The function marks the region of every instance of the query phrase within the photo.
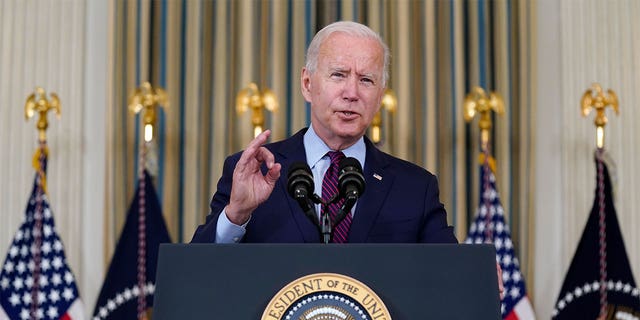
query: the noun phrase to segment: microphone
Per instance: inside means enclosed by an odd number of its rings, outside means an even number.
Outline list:
[[[339,167],[338,185],[341,195],[345,200],[342,207],[336,217],[336,221],[334,221],[333,225],[337,225],[351,210],[359,198],[363,193],[365,189],[365,180],[362,172],[362,168],[358,160],[352,157],[348,157],[341,160]]]
[[[314,205],[311,200],[314,192],[314,184],[312,172],[306,162],[294,162],[289,168],[287,185],[289,194],[296,200],[303,211],[318,227],[320,222],[319,222]]]

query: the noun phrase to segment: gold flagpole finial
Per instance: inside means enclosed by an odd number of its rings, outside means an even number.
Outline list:
[[[371,139],[374,144],[379,144],[382,140],[382,111],[386,110],[390,113],[395,113],[397,106],[397,97],[392,89],[387,88],[382,98],[380,110],[375,114],[372,120],[371,125]]]
[[[494,92],[489,92],[488,96],[482,87],[474,86],[469,94],[465,98],[463,104],[465,122],[471,122],[478,112],[480,115],[479,125],[481,132],[481,147],[483,151],[488,151],[489,138],[489,134],[492,127],[491,110],[500,115],[504,114],[504,103],[502,98]]]
[[[136,113],[142,112],[142,115],[144,127],[144,134],[145,142],[150,142],[153,138],[154,133],[153,130],[158,118],[158,106],[168,107],[168,97],[165,91],[159,87],[154,88],[149,82],[143,82],[140,86],[134,90],[129,99],[129,108],[131,112]]]
[[[264,129],[265,116],[263,110],[265,109],[271,112],[276,112],[278,108],[278,102],[274,93],[269,89],[263,89],[261,93],[256,83],[251,82],[248,86],[244,88],[237,94],[236,101],[236,110],[239,116],[241,115],[249,109],[251,109],[251,118],[254,129],[254,137],[260,134]]]
[[[581,112],[583,117],[586,117],[592,109],[596,109],[596,115],[594,121],[596,128],[596,145],[598,149],[604,148],[604,127],[608,120],[605,114],[606,107],[609,106],[614,110],[616,114],[619,114],[619,104],[617,96],[613,90],[609,89],[605,95],[602,88],[599,83],[594,83],[590,88],[586,90],[581,99]]]
[[[58,119],[60,118],[61,110],[60,102],[58,96],[53,92],[49,94],[49,98],[48,100],[46,92],[42,87],[37,87],[34,92],[28,96],[24,106],[25,114],[25,119],[28,120],[34,116],[37,112],[39,114],[39,118],[36,124],[39,134],[38,134],[40,143],[46,141],[46,131],[48,127],[47,113],[51,110],[54,110]]]

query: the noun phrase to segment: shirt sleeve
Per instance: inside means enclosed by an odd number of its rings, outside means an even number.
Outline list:
[[[242,225],[237,225],[231,222],[228,218],[226,214],[226,207],[220,214],[217,221],[215,243],[237,243],[241,241],[244,236],[246,232],[246,227],[249,222],[251,218],[246,222]]]

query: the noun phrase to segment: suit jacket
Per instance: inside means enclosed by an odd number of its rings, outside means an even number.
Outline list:
[[[424,169],[414,164],[394,157],[379,150],[370,140],[365,137],[366,151],[365,167],[363,169],[366,185],[364,192],[357,202],[356,209],[348,237],[348,242],[353,243],[375,242],[382,243],[457,243],[452,227],[447,225],[445,208],[439,199],[439,191],[436,177]],[[288,168],[295,162],[307,162],[302,138],[307,129],[303,129],[288,139],[264,145],[275,155],[275,161],[282,165],[281,174],[270,197],[254,211],[247,226],[243,242],[284,243],[297,243],[304,242],[319,243],[321,239],[318,227],[307,217],[297,203],[287,192],[287,180]],[[229,201],[231,189],[233,172],[241,152],[228,157],[225,161],[222,175],[210,205],[211,213],[207,216],[205,224],[199,226],[194,235],[192,242],[214,243],[218,216]],[[263,173],[267,171],[264,165]]]

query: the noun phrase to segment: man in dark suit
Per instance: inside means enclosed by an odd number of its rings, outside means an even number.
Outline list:
[[[199,226],[191,242],[225,243],[239,242],[321,242],[318,228],[288,194],[286,174],[281,174],[282,168],[288,168],[294,162],[307,162],[312,171],[316,190],[322,190],[323,175],[332,164],[327,152],[339,151],[347,157],[354,157],[361,163],[366,184],[366,190],[349,214],[345,229],[346,242],[457,243],[452,227],[448,226],[444,206],[440,201],[437,178],[421,167],[394,157],[377,149],[364,135],[375,114],[379,109],[388,78],[389,50],[378,34],[365,26],[354,22],[336,22],[318,32],[309,46],[306,64],[301,73],[302,94],[311,105],[311,126],[282,141],[264,145],[270,134],[268,130],[256,137],[243,152],[227,157],[217,190],[211,202],[211,212],[204,225]]]

